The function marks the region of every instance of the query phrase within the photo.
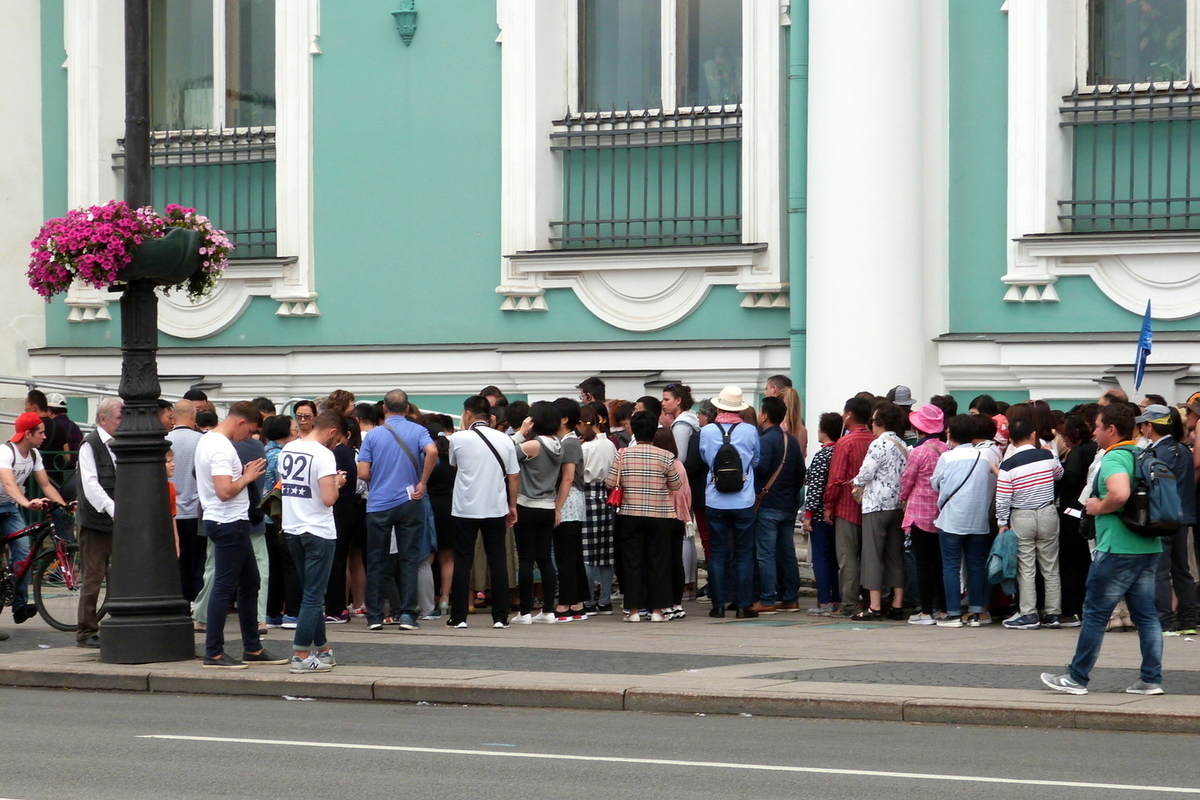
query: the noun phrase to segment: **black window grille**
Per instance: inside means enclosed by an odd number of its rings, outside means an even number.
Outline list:
[[[1063,99],[1061,126],[1072,133],[1071,199],[1059,201],[1062,219],[1074,233],[1200,229],[1200,165],[1193,162],[1200,154],[1200,92],[1191,81],[1160,88],[1151,83],[1145,91],[1131,91],[1129,86],[1081,91],[1077,88]]]
[[[562,219],[552,221],[551,247],[566,249],[615,248],[739,243],[741,239],[741,160],[742,110],[740,105],[671,112],[633,111],[572,114],[554,122],[550,149],[562,154]]]
[[[235,247],[233,258],[277,257],[275,129],[271,126],[213,130],[157,131],[151,133],[152,203],[159,211],[172,202],[195,208],[225,232]],[[117,142],[121,151],[114,155],[118,168],[123,164],[124,141]]]

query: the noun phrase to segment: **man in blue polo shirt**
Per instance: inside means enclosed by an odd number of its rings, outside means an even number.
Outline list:
[[[399,610],[401,630],[416,630],[418,604],[417,577],[424,521],[424,510],[421,502],[430,475],[437,462],[437,449],[425,427],[410,421],[404,416],[410,406],[405,391],[394,389],[384,397],[385,424],[368,432],[364,437],[358,459],[358,478],[371,483],[367,503],[366,614],[369,631],[383,630],[383,583],[388,563],[392,536],[394,531],[399,557],[399,588],[401,608],[391,610],[394,617]]]

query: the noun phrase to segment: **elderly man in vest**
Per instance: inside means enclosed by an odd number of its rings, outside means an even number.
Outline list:
[[[98,403],[95,429],[85,437],[79,451],[79,471],[81,490],[78,500],[77,519],[79,526],[79,554],[82,573],[77,626],[77,646],[96,648],[100,647],[97,606],[100,587],[106,575],[112,551],[115,480],[116,474],[111,442],[121,421],[123,405],[119,398],[106,397]]]

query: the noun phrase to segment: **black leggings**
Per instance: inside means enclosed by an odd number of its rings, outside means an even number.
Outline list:
[[[558,580],[558,605],[568,606],[579,604],[590,598],[590,591],[585,593],[586,579],[582,584],[579,579],[582,572],[582,521],[560,523],[554,531],[553,537],[554,551]]]
[[[517,522],[513,529],[518,555],[518,579],[521,614],[531,614],[534,606],[533,573],[535,560],[540,571],[543,590],[542,612],[553,613],[557,587],[556,574],[552,556],[555,513],[553,509],[533,508],[519,505]]]
[[[939,533],[922,530],[914,525],[911,529],[912,547],[917,566],[917,576],[921,613],[931,616],[935,610],[946,610],[945,594]]]

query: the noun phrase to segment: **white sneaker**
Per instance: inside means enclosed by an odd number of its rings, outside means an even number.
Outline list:
[[[665,622],[669,619],[661,613],[656,611],[651,614],[650,622],[656,623]]]
[[[332,669],[332,665],[324,662],[312,655],[302,659],[294,655],[290,661],[289,672],[293,674],[299,674],[319,672],[324,672]]]
[[[496,621],[493,625],[493,629],[506,629],[510,626],[508,623],[500,621]]]
[[[517,614],[512,618],[511,623],[513,624],[528,625],[532,623],[533,619],[532,614]]]
[[[918,613],[909,617],[907,621],[909,624],[916,625],[934,625],[936,621],[933,616],[922,613]]]
[[[553,613],[542,612],[532,617],[532,623],[552,624],[558,621]]]

